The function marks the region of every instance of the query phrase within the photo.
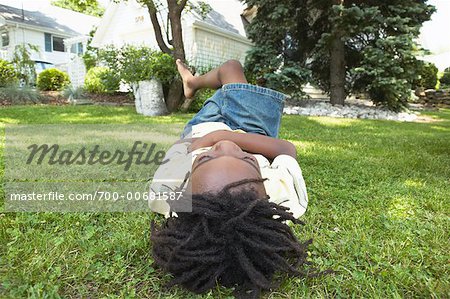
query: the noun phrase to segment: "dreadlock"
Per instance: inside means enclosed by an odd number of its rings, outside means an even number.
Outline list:
[[[179,284],[196,293],[202,293],[214,287],[217,282],[227,287],[238,286],[245,286],[259,293],[259,290],[273,288],[272,277],[277,272],[298,275],[307,275],[297,268],[306,262],[306,249],[311,240],[300,244],[289,226],[284,222],[289,221],[298,224],[303,224],[290,213],[287,208],[268,201],[267,198],[260,199],[255,191],[248,188],[241,188],[232,192],[233,188],[249,183],[265,181],[261,179],[249,179],[229,184],[218,193],[192,194],[192,213],[178,213],[177,217],[170,218],[162,225],[158,227],[152,222],[153,257],[156,264],[174,276],[169,285]]]

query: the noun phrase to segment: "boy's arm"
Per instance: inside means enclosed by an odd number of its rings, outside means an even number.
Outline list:
[[[250,153],[260,154],[271,160],[280,155],[288,155],[296,159],[296,148],[291,142],[262,135],[249,133],[244,134],[230,131],[221,130],[212,132],[193,142],[190,148],[191,151],[203,147],[212,146],[222,140],[228,140],[235,143],[243,150]]]
[[[197,140],[201,138],[183,138],[185,139],[180,139],[175,142],[174,144],[187,143],[192,143]]]

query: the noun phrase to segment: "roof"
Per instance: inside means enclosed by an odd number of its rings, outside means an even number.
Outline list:
[[[189,12],[195,19],[217,27],[227,31],[241,35],[246,37],[243,18],[241,17],[246,7],[243,3],[237,0],[224,0],[220,1],[214,0],[205,0],[203,1],[195,0],[190,1],[195,5],[199,2],[204,2],[211,6],[211,11],[204,17],[198,13],[196,9],[189,10]]]
[[[20,24],[31,27],[37,27],[47,31],[58,33],[64,36],[68,36],[87,35],[92,28],[99,23],[100,18],[91,16],[54,6],[47,3],[28,1],[16,1],[12,2],[3,0],[0,3],[0,16],[4,18],[7,23]]]

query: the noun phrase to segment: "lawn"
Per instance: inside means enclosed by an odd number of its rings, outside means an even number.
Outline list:
[[[310,250],[310,260],[318,269],[332,269],[336,273],[316,278],[297,278],[285,279],[278,290],[264,294],[265,298],[363,297],[368,298],[449,298],[450,282],[449,264],[450,192],[450,109],[430,114],[435,121],[427,123],[402,123],[390,121],[339,119],[320,117],[284,116],[279,138],[288,139],[297,146],[298,157],[308,189],[310,205],[302,219],[307,223],[304,227],[295,227],[299,239],[315,239]],[[149,224],[154,215],[146,213],[4,213],[0,214],[0,297],[11,298],[27,297],[38,298],[99,298],[231,298],[231,291],[220,287],[203,296],[193,295],[179,288],[168,290],[163,287],[170,277],[152,267],[151,245],[149,241]],[[117,124],[124,123],[185,123],[191,115],[184,114],[152,118],[136,115],[132,108],[63,106],[24,106],[0,108],[0,123],[32,124],[87,123]],[[4,166],[3,155],[4,125],[1,125],[0,170],[3,176]]]

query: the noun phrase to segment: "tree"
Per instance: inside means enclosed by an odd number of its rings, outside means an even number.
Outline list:
[[[168,29],[169,27],[172,39],[170,39],[167,31],[167,41],[164,39],[158,14],[164,7],[162,3],[156,0],[137,0],[147,8],[152,24],[158,45],[162,52],[173,55],[175,59],[180,59],[185,62],[185,57],[184,44],[182,36],[181,14],[187,4],[187,0],[167,0]]]
[[[413,81],[413,88],[416,89],[418,88],[423,89],[435,89],[438,81],[438,68],[432,63],[421,61],[419,62],[420,66],[419,73],[418,72],[419,77],[418,79]]]
[[[184,43],[182,33],[181,15],[187,4],[187,0],[166,0],[167,7],[158,0],[138,0],[139,3],[146,7],[149,14],[152,25],[157,43],[161,51],[164,53],[172,55],[176,59],[180,59],[185,62],[185,56]],[[175,111],[180,105],[183,99],[182,82],[179,80],[175,80],[170,86],[167,92],[166,103],[167,107],[170,112]],[[166,38],[164,38],[161,22],[157,15],[167,8],[167,27],[169,30],[165,31]]]
[[[21,84],[28,86],[34,83],[36,79],[36,75],[35,62],[31,58],[32,53],[35,52],[39,53],[39,46],[28,43],[16,45],[14,51],[13,56],[11,61],[14,67],[18,74]]]
[[[171,39],[169,37],[169,32],[166,32],[167,42],[165,41],[162,33],[161,26],[158,16],[158,11],[162,9],[163,5],[157,0],[139,0],[148,10],[158,45],[162,52],[172,55],[176,59],[186,60],[185,55],[184,44],[182,35],[181,14],[186,6],[187,0],[167,0],[168,29],[170,27]],[[167,94],[166,103],[168,110],[171,112],[177,109],[182,101],[183,97],[182,86],[182,82],[179,80],[175,80],[171,85]]]
[[[256,44],[248,53],[245,65],[246,71],[254,76],[258,84],[274,89],[281,90],[291,94],[301,92],[300,86],[308,81],[310,74],[305,65],[306,57],[302,57],[298,50],[298,40],[297,36],[303,34],[298,30],[302,28],[296,25],[303,20],[302,13],[297,5],[292,1],[245,1],[250,6],[257,6],[257,15],[246,29],[248,37]]]
[[[449,67],[445,69],[443,74],[441,78],[439,79],[440,83],[440,88],[442,89],[446,89],[450,88],[450,67]]]
[[[348,93],[363,91],[369,93],[373,101],[397,109],[404,105],[410,93],[411,83],[416,76],[419,64],[415,57],[420,50],[415,41],[422,23],[429,20],[435,8],[426,4],[426,0],[394,0],[390,1],[374,0],[325,0],[321,1],[307,0],[280,0],[276,1],[242,0],[249,5],[258,6],[258,13],[248,28],[249,36],[255,43],[256,47],[250,54],[249,61],[252,62],[256,59],[264,59],[254,67],[248,64],[256,72],[261,72],[261,66],[269,65],[274,56],[280,56],[283,62],[273,75],[283,74],[284,67],[295,64],[304,69],[310,70],[313,81],[330,94],[331,104],[343,104]]]
[[[78,12],[98,17],[102,16],[105,10],[105,8],[100,5],[97,0],[52,0],[51,4],[59,7],[64,8]]]
[[[166,0],[164,5],[162,1],[156,0],[136,0],[146,8],[149,14],[157,43],[161,51],[174,57],[175,60],[179,59],[186,62],[181,19],[182,14],[185,9],[197,9],[199,13],[204,15],[210,12],[211,7],[203,1],[198,1],[197,5],[184,0]],[[183,99],[182,82],[176,79],[171,85],[167,91],[166,104],[169,111],[171,112],[179,108]],[[192,102],[185,98],[185,102],[181,106],[183,110],[187,110]],[[162,23],[162,19],[157,16],[162,15],[163,11],[167,13],[167,24]],[[113,0],[116,2],[120,2],[120,0]]]

